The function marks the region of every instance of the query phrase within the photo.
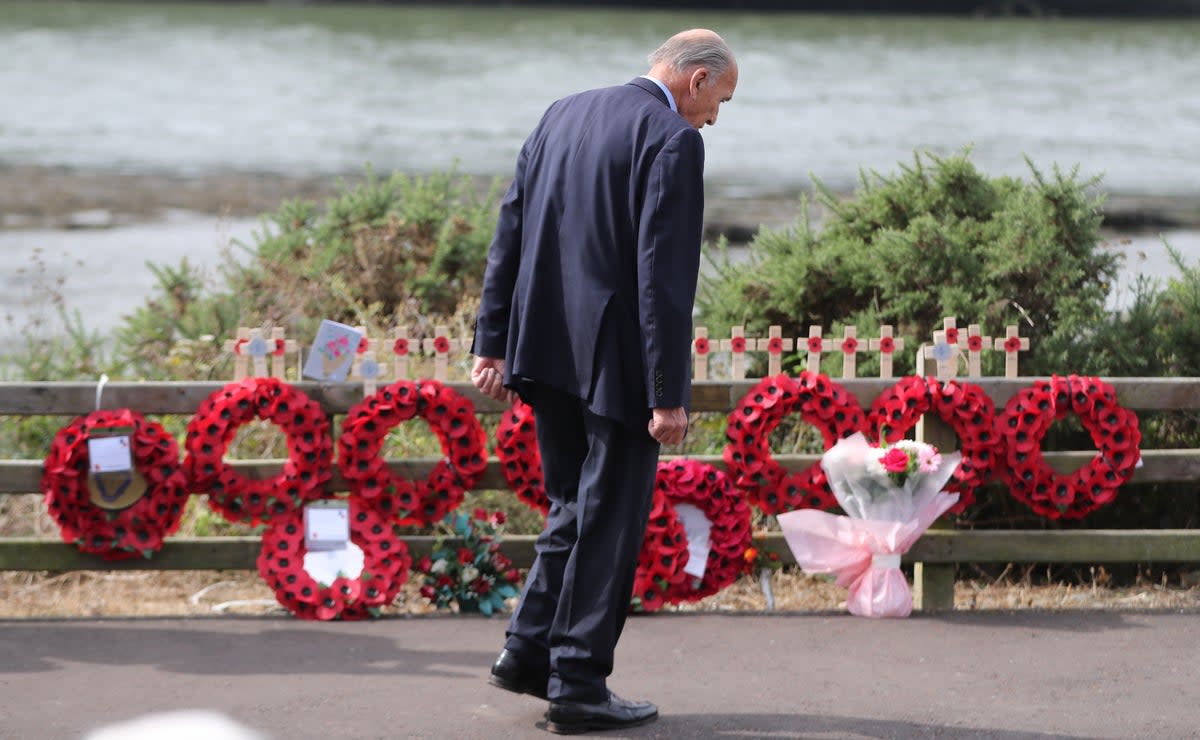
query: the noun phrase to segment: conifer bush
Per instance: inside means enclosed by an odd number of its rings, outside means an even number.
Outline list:
[[[919,154],[895,174],[864,173],[855,196],[844,201],[818,183],[815,200],[827,215],[817,229],[803,200],[799,220],[787,229],[762,229],[747,249],[748,259],[736,261],[723,249],[702,280],[698,298],[701,324],[709,326],[710,335],[724,336],[731,325],[745,325],[748,333],[764,333],[768,325],[781,324],[785,336],[807,336],[810,324],[839,335],[842,326],[856,325],[859,338],[875,335],[881,323],[895,325],[897,336],[908,336],[911,350],[930,337],[945,316],[958,316],[962,326],[976,322],[993,335],[1009,324],[1019,324],[1034,349],[1021,359],[1024,373],[1061,371],[1064,356],[1080,337],[1105,318],[1105,300],[1118,271],[1120,256],[1101,245],[1102,197],[1091,193],[1096,180],[1080,180],[1075,172],[1044,175],[1030,164],[1030,180],[981,174],[965,152],[947,157]],[[913,351],[896,355],[896,373],[913,371]],[[877,359],[860,361],[860,376],[877,371]],[[827,371],[838,372],[840,359],[829,356]]]

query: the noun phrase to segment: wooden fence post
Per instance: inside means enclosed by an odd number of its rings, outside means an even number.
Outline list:
[[[914,566],[913,601],[914,609],[924,612],[949,611],[954,610],[955,563],[936,564],[916,562]],[[941,451],[950,451],[955,448],[956,436],[952,429],[939,418],[926,413],[917,424],[915,435],[916,439],[936,446]],[[923,344],[917,351],[917,362],[926,377],[937,373],[939,364],[926,350]],[[932,525],[931,529],[950,529],[951,525],[940,519]]]

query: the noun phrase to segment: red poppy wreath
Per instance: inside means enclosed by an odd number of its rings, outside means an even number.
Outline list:
[[[1140,457],[1139,447],[1141,439],[1136,413],[1119,406],[1113,387],[1098,378],[1072,375],[1068,378],[1054,377],[1020,391],[1010,399],[997,427],[1005,442],[1005,477],[1012,495],[1039,514],[1051,519],[1080,518],[1113,500],[1120,486],[1131,478]],[[1098,451],[1088,464],[1069,474],[1059,474],[1046,464],[1041,448],[1042,441],[1051,424],[1071,413],[1077,415],[1082,425],[1089,433]]]
[[[518,400],[502,415],[496,431],[496,453],[502,472],[509,486],[523,503],[545,515],[549,512],[550,503],[545,490],[541,458],[537,441],[534,413],[532,407]]]
[[[210,506],[229,521],[256,524],[299,507],[304,502],[322,497],[324,484],[331,479],[332,446],[327,418],[318,404],[296,388],[275,378],[253,377],[229,384],[205,398],[187,428],[185,468],[193,491],[208,491]],[[255,418],[264,419],[280,427],[286,433],[289,456],[280,473],[270,479],[251,480],[238,473],[222,460],[239,427]]]
[[[868,415],[867,437],[874,443],[879,443],[881,434],[889,444],[897,441],[913,428],[924,414],[932,412],[954,430],[960,441],[961,460],[946,490],[960,494],[959,501],[949,511],[959,514],[975,501],[975,490],[991,478],[999,455],[1000,438],[994,429],[996,407],[979,385],[954,381],[943,382],[931,377],[908,376],[900,379],[876,398]]]
[[[744,555],[751,542],[750,507],[723,472],[709,464],[689,459],[677,459],[658,463],[655,500],[639,564],[638,582],[644,590],[634,590],[643,611],[652,611],[667,603],[698,601],[732,584],[746,569]],[[689,559],[689,533],[680,516],[679,506],[692,506],[708,521],[708,554],[702,576],[697,577],[684,571]],[[673,524],[683,527],[682,557],[676,537],[678,530]]]
[[[163,538],[177,530],[188,497],[187,480],[180,466],[176,441],[158,424],[129,409],[96,411],[75,419],[57,433],[44,464],[41,486],[50,516],[58,523],[63,539],[85,552],[97,554],[108,560],[119,560],[142,556],[147,557],[162,548]],[[98,489],[99,502],[94,500],[88,486],[89,468],[88,440],[102,433],[106,436],[119,432],[129,435],[130,457],[134,470],[145,480],[145,492],[124,509],[116,510],[103,504],[122,505],[120,499],[130,481],[128,477],[110,490],[101,485]]]
[[[688,543],[686,530],[661,488],[656,485],[653,495],[652,505],[640,552],[634,580],[631,607],[633,611],[652,612],[661,609],[667,601],[668,595],[683,583],[687,576],[683,569],[688,559]]]
[[[366,398],[347,413],[339,443],[339,466],[353,493],[363,496],[382,512],[402,517],[401,523],[429,526],[438,521],[461,503],[465,491],[476,486],[487,465],[486,435],[476,416],[473,404],[451,388],[433,380],[411,381],[401,379]],[[381,454],[384,441],[389,431],[401,423],[418,416],[425,420],[439,440],[444,455],[424,479],[414,480],[393,474]]]
[[[824,375],[802,371],[795,380],[784,374],[764,378],[740,400],[728,418],[724,459],[730,477],[763,512],[773,515],[800,508],[833,508],[836,502],[818,461],[801,471],[789,473],[772,458],[769,446],[771,433],[786,415],[798,410],[803,420],[817,427],[822,433],[825,450],[829,449],[840,439],[850,436],[861,429],[865,416],[856,399],[841,386]]]
[[[406,546],[395,534],[395,524],[358,497],[351,496],[349,500],[350,526],[350,547],[345,549],[350,570],[332,570],[331,566],[308,560],[309,554],[305,544],[303,509],[295,509],[273,519],[270,527],[263,535],[257,566],[262,579],[273,589],[280,604],[297,617],[314,620],[357,620],[379,616],[381,608],[391,603],[406,580],[412,562]],[[361,552],[361,564],[356,560]]]

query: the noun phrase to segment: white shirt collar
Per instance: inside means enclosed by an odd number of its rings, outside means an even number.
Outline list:
[[[665,84],[661,81],[648,75],[642,75],[642,77],[655,83],[663,92],[666,96],[670,109],[674,112],[678,113],[677,106],[673,96]]]

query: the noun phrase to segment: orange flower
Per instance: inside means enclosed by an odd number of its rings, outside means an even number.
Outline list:
[[[745,550],[743,557],[746,562],[751,563],[755,561],[758,557],[758,551],[755,547],[750,547]]]

